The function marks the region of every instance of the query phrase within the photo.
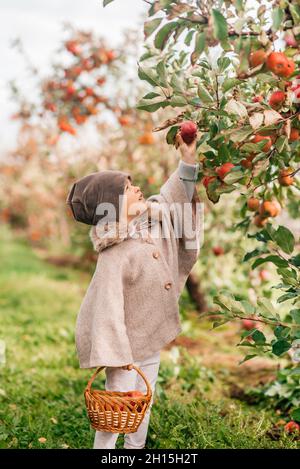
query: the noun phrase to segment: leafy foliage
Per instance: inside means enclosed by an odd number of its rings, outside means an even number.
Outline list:
[[[197,125],[200,137],[197,143],[197,150],[200,167],[200,179],[205,186],[207,198],[216,205],[224,195],[237,191],[240,195],[240,220],[235,227],[258,242],[258,246],[244,255],[244,262],[251,263],[252,270],[267,264],[274,264],[281,282],[271,288],[283,291],[275,307],[269,298],[260,298],[256,305],[227,291],[219,292],[214,299],[219,308],[220,319],[215,322],[215,327],[235,319],[253,321],[253,328],[243,333],[239,345],[251,348],[244,361],[254,358],[258,354],[271,354],[274,358],[290,354],[296,341],[300,338],[299,315],[300,289],[298,241],[286,226],[273,226],[272,222],[280,213],[284,204],[295,213],[299,212],[299,182],[296,177],[300,169],[300,109],[298,95],[300,88],[298,82],[300,55],[299,5],[295,0],[253,5],[245,1],[216,3],[211,1],[174,2],[161,0],[150,3],[145,39],[146,51],[139,61],[139,77],[153,89],[137,102],[137,108],[153,113],[162,108],[180,108],[180,114],[156,127],[156,131],[167,129],[166,142],[172,145],[180,123],[185,119],[194,121]],[[279,311],[280,303],[291,302],[290,313],[283,320]],[[277,38],[285,41],[285,51],[278,53]],[[267,334],[259,329],[259,324],[266,324],[271,333]],[[257,205],[252,207],[247,204],[250,198],[257,200]],[[251,233],[252,227],[261,229]],[[228,165],[229,170],[224,171],[224,165]]]

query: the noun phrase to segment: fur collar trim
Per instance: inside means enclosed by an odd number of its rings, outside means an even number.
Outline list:
[[[136,234],[160,220],[162,220],[163,215],[161,205],[157,202],[152,202],[146,201],[147,209],[133,219],[128,223],[116,222],[116,221],[104,223],[99,223],[91,228],[89,232],[89,236],[95,251],[100,252],[106,248],[115,244],[118,244],[131,237]]]

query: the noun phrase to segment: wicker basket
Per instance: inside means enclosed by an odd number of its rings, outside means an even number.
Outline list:
[[[104,367],[99,367],[90,379],[84,392],[85,401],[88,415],[91,425],[96,430],[115,433],[132,433],[137,431],[150,404],[152,393],[150,385],[144,373],[137,367],[132,364],[132,369],[135,369],[141,376],[145,382],[147,389],[146,394],[139,397],[129,397],[127,392],[121,392],[102,390],[91,390],[91,386],[96,376]]]

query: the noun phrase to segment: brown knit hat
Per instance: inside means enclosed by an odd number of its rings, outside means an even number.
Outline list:
[[[85,176],[74,183],[68,195],[66,202],[71,208],[75,220],[90,225],[96,225],[98,221],[105,217],[109,218],[109,213],[105,209],[105,213],[101,215],[96,215],[96,211],[98,204],[106,202],[114,205],[116,212],[116,217],[114,221],[119,222],[119,195],[123,195],[127,178],[131,179],[130,174],[125,172],[113,170],[105,170]]]

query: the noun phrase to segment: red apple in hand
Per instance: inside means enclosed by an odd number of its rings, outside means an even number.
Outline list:
[[[196,124],[192,121],[186,121],[182,123],[180,127],[180,133],[183,140],[188,145],[192,143],[196,137],[197,133],[197,128]]]

